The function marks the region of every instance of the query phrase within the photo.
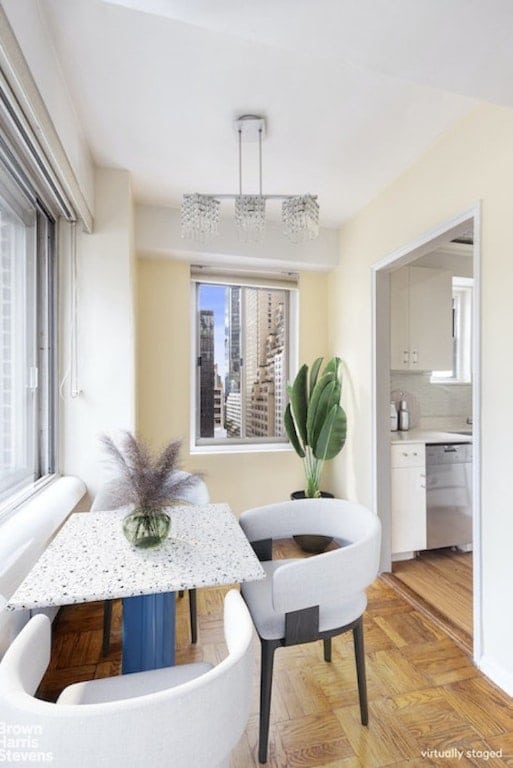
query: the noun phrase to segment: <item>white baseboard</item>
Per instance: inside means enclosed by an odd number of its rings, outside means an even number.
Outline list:
[[[407,560],[414,559],[416,555],[416,551],[407,551],[409,552],[405,552],[392,554],[392,562],[397,562]]]
[[[480,659],[477,663],[478,668],[495,684],[510,696],[513,696],[513,673],[510,671],[505,669],[485,654]]]

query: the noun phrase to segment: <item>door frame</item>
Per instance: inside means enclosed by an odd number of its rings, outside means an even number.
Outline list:
[[[481,203],[478,202],[455,217],[420,235],[416,239],[394,251],[371,267],[372,291],[372,456],[373,506],[381,520],[383,529],[381,571],[391,571],[391,507],[390,503],[391,483],[389,410],[390,400],[390,271],[408,264],[461,234],[472,221],[474,234],[473,257],[473,275],[474,281],[472,311],[472,403],[473,437],[472,489],[473,499],[473,657],[476,662],[481,657],[482,637],[481,493],[481,427],[480,423],[481,381],[481,246]]]

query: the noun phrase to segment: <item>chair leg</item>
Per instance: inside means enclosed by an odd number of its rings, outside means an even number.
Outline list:
[[[103,628],[102,651],[102,656],[107,656],[110,650],[110,640],[112,617],[112,600],[104,600],[103,607]]]
[[[266,763],[267,759],[269,732],[270,714],[274,656],[274,652],[277,646],[274,642],[261,639],[261,673],[260,706],[259,741],[259,749],[258,758],[260,763]]]
[[[363,617],[360,618],[353,629],[353,635],[358,685],[361,719],[362,725],[368,725],[368,708],[365,663],[363,627]]]
[[[178,595],[181,600],[184,596],[184,590],[179,590]]]
[[[332,658],[331,653],[332,648],[331,647],[331,637],[323,639],[324,649],[324,660],[327,662],[331,662]]]
[[[197,629],[197,614],[196,593],[196,589],[189,589],[189,608],[190,616],[191,638],[191,643],[196,645],[197,641],[198,632]]]

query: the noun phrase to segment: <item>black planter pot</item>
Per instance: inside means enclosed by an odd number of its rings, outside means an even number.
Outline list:
[[[319,554],[325,551],[325,550],[333,540],[333,537],[316,534],[298,534],[293,536],[294,541],[299,545],[302,551],[311,554]],[[307,498],[304,491],[296,491],[291,493],[291,500],[297,500]],[[321,492],[321,498],[334,498],[334,495],[328,492]]]
[[[291,501],[292,500],[304,499],[307,498],[304,490],[300,490],[302,491],[295,491],[290,494]],[[334,498],[334,494],[327,492],[322,492],[322,490],[320,494],[321,498]]]

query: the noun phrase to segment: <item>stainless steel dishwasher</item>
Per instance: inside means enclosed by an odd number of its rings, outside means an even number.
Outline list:
[[[452,444],[426,444],[426,498],[427,520],[427,549],[456,546],[466,550],[471,549],[472,541],[472,443],[456,443]]]

